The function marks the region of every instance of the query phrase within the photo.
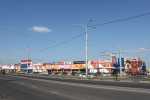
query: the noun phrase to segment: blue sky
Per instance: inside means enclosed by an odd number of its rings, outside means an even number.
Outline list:
[[[137,15],[143,13],[150,12],[150,0],[0,0],[0,55],[0,63],[18,63],[20,59],[26,58],[28,54],[27,48],[30,48],[29,56],[36,62],[41,61],[49,62],[63,59],[67,60],[74,59],[84,59],[85,55],[84,51],[85,49],[85,40],[84,36],[77,38],[66,44],[53,47],[52,46],[62,41],[70,39],[73,36],[83,33],[85,31],[77,24],[86,24],[91,17],[94,21],[90,24],[95,24],[107,22],[107,21]],[[149,49],[150,47],[149,42],[150,44],[150,16],[145,16],[140,18],[124,22],[110,24],[102,26],[97,26],[96,29],[89,30],[89,58],[94,59],[100,58],[100,52],[105,51],[115,51],[120,48],[126,51],[133,51],[123,55],[125,56],[129,56],[141,55],[134,52],[139,48]],[[148,59],[150,54],[147,49],[147,53],[140,54],[146,58]],[[47,47],[49,49],[43,49]]]

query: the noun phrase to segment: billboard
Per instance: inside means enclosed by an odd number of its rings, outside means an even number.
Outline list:
[[[85,61],[73,61],[73,64],[85,64]]]

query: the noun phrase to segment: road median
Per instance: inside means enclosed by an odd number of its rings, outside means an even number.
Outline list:
[[[36,75],[20,74],[13,74],[13,76],[18,76],[23,77],[34,78],[38,79],[51,80],[64,82],[79,83],[87,84],[100,85],[113,86],[126,87],[139,88],[150,89],[150,82],[136,81],[123,81],[119,80],[121,81],[117,80],[119,81],[111,80],[95,80],[83,79],[73,78],[75,79],[62,77],[57,77],[46,75],[45,76],[41,75]]]

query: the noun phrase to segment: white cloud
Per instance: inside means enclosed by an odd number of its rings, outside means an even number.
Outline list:
[[[45,33],[53,31],[47,27],[41,26],[33,26],[32,29],[33,32],[44,32]]]
[[[138,51],[141,52],[146,52],[150,51],[150,49],[144,48],[139,48]]]

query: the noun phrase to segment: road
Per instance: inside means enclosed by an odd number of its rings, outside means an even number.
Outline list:
[[[150,89],[139,88],[121,87],[115,86],[95,85],[90,84],[74,83],[50,80],[36,79],[26,77],[8,76],[7,75],[3,76],[1,74],[0,79],[0,100],[134,100],[132,99],[139,100],[150,100]]]

